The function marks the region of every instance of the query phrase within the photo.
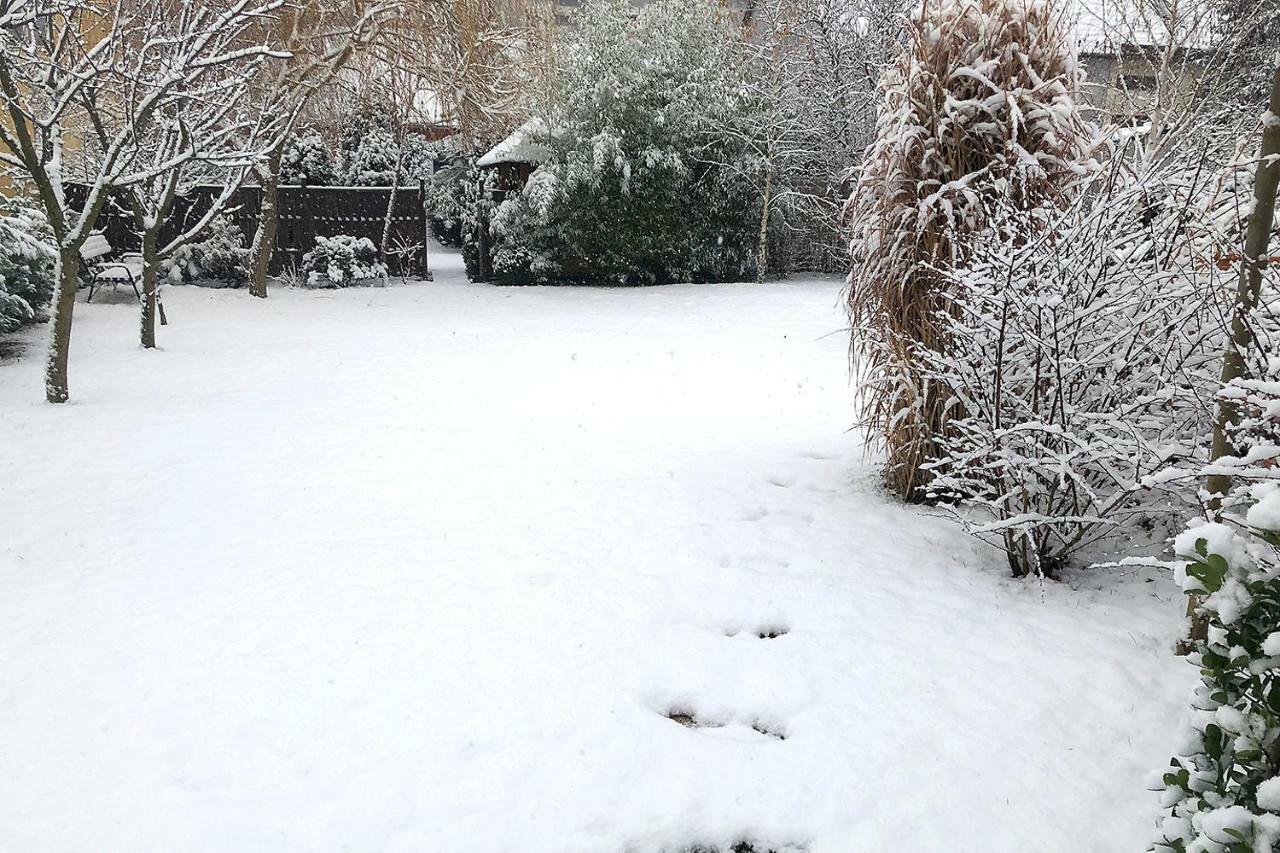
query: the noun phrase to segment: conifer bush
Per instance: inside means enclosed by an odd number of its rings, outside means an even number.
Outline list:
[[[433,235],[443,245],[458,248],[463,245],[463,233],[477,196],[475,188],[480,176],[473,157],[451,170],[451,175],[431,181],[427,186],[426,206]]]
[[[318,132],[310,129],[294,136],[282,154],[280,179],[282,184],[321,186],[335,184],[337,176],[330,148]]]
[[[170,258],[161,261],[160,270],[173,284],[196,284],[219,287],[244,287],[250,278],[248,268],[250,251],[247,246],[243,232],[230,217],[223,215],[213,220],[202,241],[181,245]]]
[[[637,284],[753,278],[755,241],[759,225],[759,199],[746,177],[749,169],[732,167],[735,160],[749,156],[732,129],[749,106],[738,77],[744,66],[729,54],[741,43],[720,6],[708,0],[660,0],[635,13],[627,0],[594,0],[582,8],[564,66],[559,108],[549,122],[556,130],[539,141],[553,152],[522,190],[507,197],[492,218],[494,272],[499,281]]]
[[[30,205],[16,200],[8,202],[0,212],[0,332],[11,332],[23,325],[35,321],[41,309],[48,305],[52,296],[54,255],[51,245],[52,235],[42,214]]]
[[[332,237],[316,236],[316,247],[304,255],[302,264],[308,286],[319,288],[343,288],[375,280],[386,280],[388,268],[377,258],[377,248],[367,236],[358,238],[347,235],[337,235]]]

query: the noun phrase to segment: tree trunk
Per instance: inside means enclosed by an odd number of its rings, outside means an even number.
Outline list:
[[[142,247],[143,262],[142,283],[142,300],[140,326],[140,343],[143,348],[156,348],[155,325],[158,301],[158,264],[157,249],[159,225],[143,232]]]
[[[53,302],[54,311],[51,323],[50,344],[45,373],[46,398],[49,403],[65,403],[69,398],[68,363],[74,305],[79,281],[79,246],[71,247],[60,247],[54,271],[56,286]]]
[[[762,209],[759,234],[756,283],[762,284],[765,279],[768,260],[768,227],[770,215],[773,170],[771,161],[766,167]]]
[[[390,258],[389,253],[395,203],[398,196],[400,173],[403,157],[403,146],[401,145],[398,150],[397,158],[395,166],[395,172],[389,194],[384,220],[384,226],[381,239],[380,250],[383,262],[388,263]]]
[[[1245,353],[1251,342],[1249,318],[1259,301],[1264,272],[1269,262],[1269,244],[1274,221],[1280,174],[1280,111],[1280,61],[1274,68],[1268,115],[1264,125],[1260,156],[1254,183],[1254,205],[1249,218],[1230,326],[1230,337],[1224,349],[1221,382],[1224,387],[1246,374]],[[1234,401],[1219,399],[1210,455],[1213,461],[1236,453],[1231,441],[1230,428],[1239,422],[1240,410]],[[1188,604],[1188,614],[1190,618],[1189,641],[1179,644],[1179,652],[1185,654],[1193,650],[1195,643],[1207,639],[1207,622],[1196,614],[1198,597],[1191,595]],[[1223,500],[1230,490],[1232,478],[1228,475],[1216,474],[1207,478],[1206,487],[1210,497],[1208,507],[1215,516],[1220,513]]]
[[[249,292],[256,297],[267,298],[267,277],[274,249],[278,224],[278,197],[279,175],[284,145],[272,153],[265,172],[260,172],[262,197],[258,223],[251,249],[251,276]]]
[[[480,197],[477,203],[476,211],[477,247],[478,258],[477,262],[478,280],[482,282],[491,281],[491,276],[489,252],[489,223],[486,202],[486,194],[484,178],[480,178]]]
[[[1221,382],[1224,386],[1246,374],[1244,355],[1252,340],[1249,323],[1250,315],[1259,301],[1264,272],[1269,262],[1269,245],[1274,218],[1280,175],[1280,109],[1280,64],[1274,69],[1268,119],[1264,124],[1260,158],[1254,182],[1254,205],[1248,222],[1240,274],[1231,319],[1230,338],[1224,350]],[[1215,460],[1235,453],[1228,430],[1239,421],[1238,405],[1231,401],[1220,400],[1213,435],[1211,458]],[[1225,474],[1208,477],[1207,488],[1211,496],[1211,509],[1216,513],[1231,484],[1231,478]]]

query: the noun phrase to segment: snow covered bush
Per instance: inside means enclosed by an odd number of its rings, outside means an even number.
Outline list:
[[[54,253],[51,245],[52,235],[41,213],[35,208],[15,199],[8,202],[0,212],[0,332],[10,332],[25,324],[35,320],[39,311],[48,305],[53,293]]]
[[[173,284],[199,284],[226,287],[242,287],[248,283],[249,275],[248,267],[250,251],[245,242],[244,233],[228,215],[215,218],[201,241],[182,245],[174,251],[171,257],[161,262],[161,271]]]
[[[581,8],[564,63],[554,133],[539,141],[554,153],[521,192],[510,195],[495,215],[492,235],[495,273],[508,281],[571,281],[635,284],[750,277],[753,273],[755,238],[759,223],[759,203],[745,169],[730,168],[731,160],[746,156],[739,134],[730,132],[748,103],[737,76],[743,69],[732,53],[740,42],[719,5],[711,0],[660,0],[635,12],[627,0],[593,0]]]
[[[1067,203],[1075,186],[1095,170],[1090,155],[1095,136],[1075,104],[1081,76],[1061,10],[1046,0],[926,0],[922,10],[911,15],[908,48],[881,80],[886,99],[846,214],[854,232],[847,304],[855,332],[853,356],[861,377],[863,428],[889,452],[884,476],[890,489],[906,499],[919,500],[929,477],[923,465],[937,455],[954,403],[949,391],[921,370],[918,352],[946,350],[947,272],[963,263],[973,248],[993,238],[990,214],[997,208],[1050,209]]]
[[[443,245],[460,248],[463,243],[463,228],[476,196],[475,187],[479,179],[479,171],[475,165],[475,157],[470,157],[459,165],[446,167],[427,184],[427,195],[425,203],[434,237]]]
[[[383,127],[375,125],[368,129],[353,149],[345,152],[339,167],[339,177],[346,186],[391,186],[399,169],[399,148],[390,131]]]
[[[284,150],[281,162],[281,183],[289,185],[305,185],[319,186],[335,184],[337,175],[330,148],[318,132],[311,130],[307,130],[294,136]]]
[[[402,152],[387,117],[392,112],[391,108],[374,104],[366,104],[342,117],[339,138],[338,162],[335,169],[337,183],[348,186],[392,186],[401,167]]]
[[[412,133],[406,136],[401,147],[401,185],[417,185],[420,180],[430,179],[437,166],[444,157],[441,144],[430,142],[420,134]]]
[[[358,238],[347,235],[338,235],[330,237],[317,236],[315,248],[305,254],[303,258],[303,268],[308,286],[320,288],[342,288],[373,280],[384,280],[387,275],[387,267],[377,259],[377,249],[369,238]]]
[[[1013,575],[1054,574],[1075,554],[1107,536],[1127,535],[1138,516],[1153,510],[1152,478],[1168,466],[1202,455],[1211,418],[1210,391],[1218,361],[1211,317],[1213,295],[1203,278],[1185,274],[1186,253],[1165,264],[1152,263],[1134,243],[1148,241],[1139,224],[1146,206],[1141,193],[1098,193],[1095,205],[1081,205],[1051,220],[1026,216],[1020,227],[1001,223],[1008,239],[971,249],[965,268],[949,272],[938,323],[946,348],[915,347],[922,375],[951,399],[946,433],[937,438],[937,454],[923,467],[933,479],[926,488],[928,498],[965,507],[963,519],[973,532],[996,542],[1007,554]]]
[[[961,518],[971,530],[1005,549],[1014,574],[1054,573],[1075,556],[1106,539],[1131,550],[1137,527],[1158,521],[1179,524],[1176,514],[1195,498],[1187,486],[1206,461],[1228,301],[1239,269],[1222,263],[1243,235],[1241,196],[1250,193],[1249,160],[1223,153],[1239,143],[1229,131],[1207,148],[1176,150],[1136,166],[1122,152],[1077,194],[1070,207],[1027,212],[1009,205],[988,207],[991,236],[985,244],[970,246],[964,265],[944,270],[937,324],[945,348],[916,347],[912,352],[923,376],[950,399],[946,431],[924,468],[933,479],[923,491],[928,498],[964,508]],[[1258,352],[1269,353],[1276,337],[1261,337]],[[1261,314],[1252,322],[1262,330],[1273,324]]]
[[[1274,358],[1260,380],[1236,380],[1226,393],[1244,406],[1245,416],[1236,430],[1244,452],[1214,463],[1239,478],[1219,521],[1195,521],[1175,542],[1181,583],[1207,627],[1205,638],[1196,641],[1191,660],[1200,667],[1200,681],[1193,691],[1190,715],[1169,769],[1153,781],[1153,789],[1162,791],[1162,805],[1170,811],[1151,850],[1168,853],[1252,853],[1275,850],[1280,843],[1280,466],[1280,359]]]

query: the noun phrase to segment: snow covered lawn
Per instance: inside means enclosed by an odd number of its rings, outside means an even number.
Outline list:
[[[475,851],[479,853],[643,853],[752,841],[756,850],[1069,853],[1143,849],[1158,808],[1141,777],[1165,761],[1192,669],[1167,653],[1182,601],[1164,580],[1077,578],[1074,586],[1006,581],[1003,561],[943,520],[884,500],[853,434],[837,281],[634,289],[502,289],[466,284],[449,268],[434,283],[336,292],[277,291],[263,304],[240,292],[172,289],[159,353],[136,349],[134,308],[126,302],[78,306],[69,406],[40,403],[40,347],[0,371],[0,851]]]

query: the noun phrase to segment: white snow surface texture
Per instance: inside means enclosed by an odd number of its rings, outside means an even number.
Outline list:
[[[1164,763],[1193,670],[1168,652],[1182,604],[1170,581],[1083,574],[1070,584],[1008,581],[1002,559],[943,519],[884,499],[854,434],[838,281],[618,289],[496,288],[465,283],[454,256],[441,257],[437,282],[324,292],[277,289],[265,303],[235,291],[170,288],[161,351],[140,351],[131,299],[77,306],[70,405],[40,403],[41,341],[0,371],[0,851],[31,851],[417,851],[496,853],[652,853],[751,842],[760,853],[1117,851],[1143,849],[1159,812],[1141,779]]]

